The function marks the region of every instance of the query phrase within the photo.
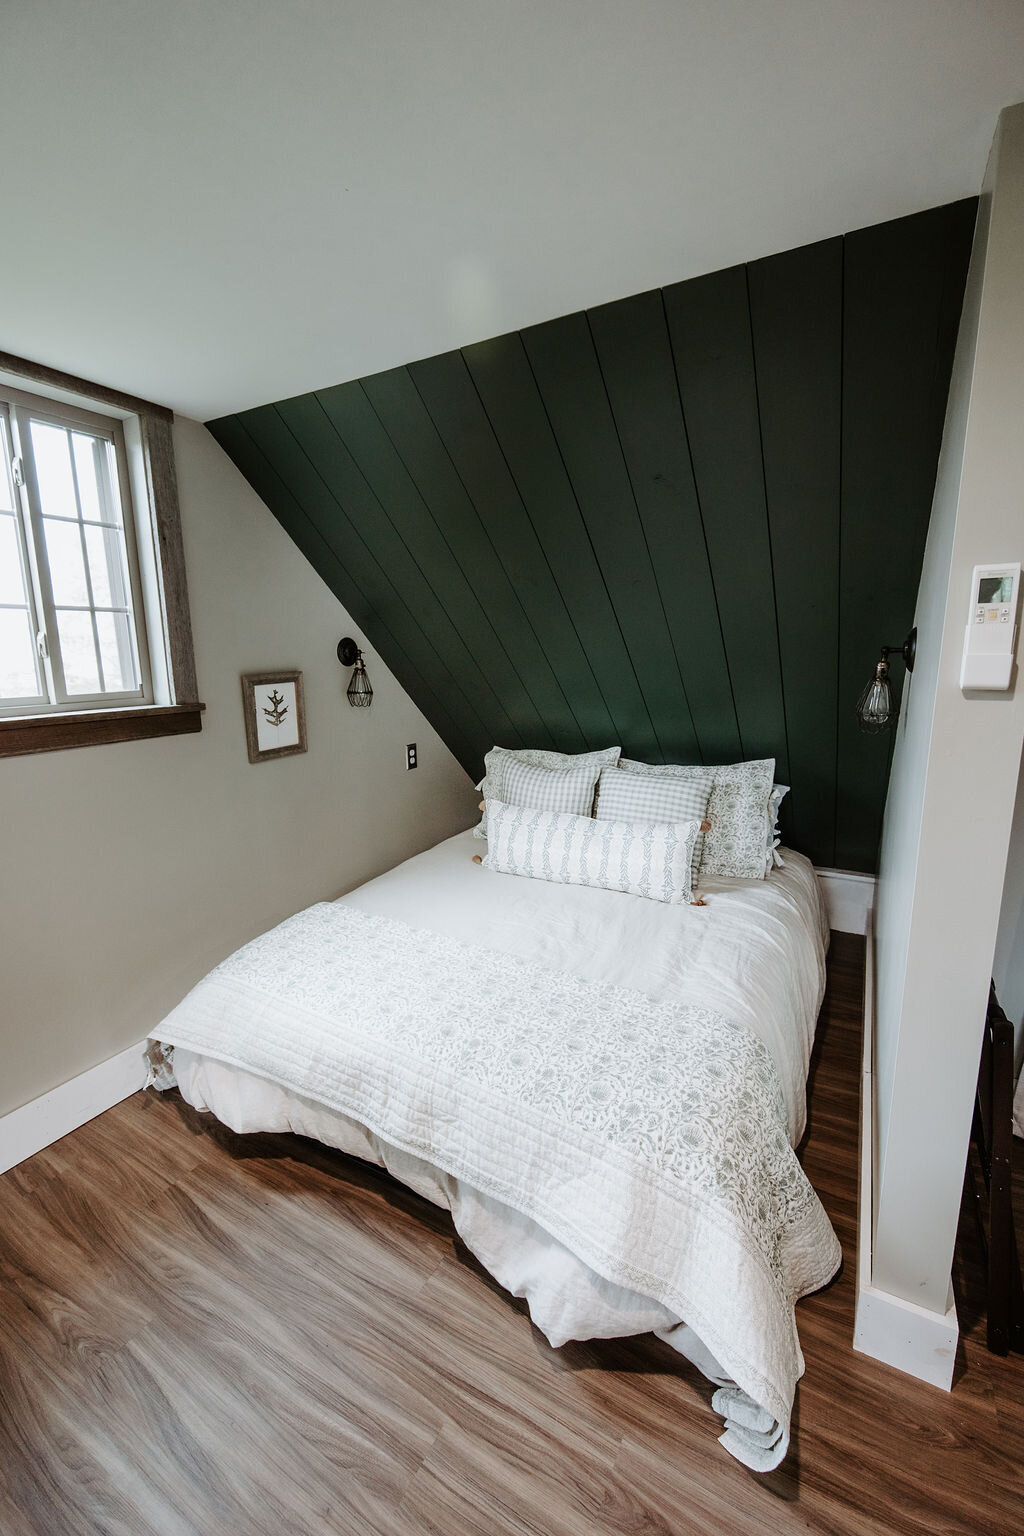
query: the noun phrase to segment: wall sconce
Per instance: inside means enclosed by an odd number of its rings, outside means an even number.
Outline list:
[[[350,705],[354,707],[371,707],[373,691],[366,673],[362,652],[352,638],[343,638],[339,643],[337,649],[338,658],[342,665],[354,667],[353,673],[346,691]]]
[[[902,657],[908,673],[913,671],[916,652],[917,630],[915,626],[901,646],[883,646],[874,676],[861,693],[856,707],[861,730],[874,734],[895,725],[899,712],[899,704],[893,694],[889,679],[889,656],[894,654]]]

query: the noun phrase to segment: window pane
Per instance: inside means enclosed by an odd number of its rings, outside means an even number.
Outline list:
[[[100,682],[91,619],[89,613],[71,612],[57,612],[57,618],[66,688],[69,694],[100,693]]]
[[[133,691],[139,686],[128,617],[125,613],[97,613],[96,619],[103,670],[105,692]]]
[[[30,425],[32,444],[42,510],[44,514],[73,518],[78,516],[68,443],[68,434],[64,429],[33,420]]]
[[[6,430],[6,423],[0,417],[0,451],[3,455],[4,463],[0,467],[0,510],[10,510],[14,508],[13,491],[13,484],[9,468],[10,452]]]
[[[94,605],[131,608],[131,603],[125,560],[123,535],[120,530],[104,527],[86,526],[85,535]]]
[[[121,523],[119,500],[111,495],[109,456],[109,446],[106,441],[86,433],[72,433],[72,440],[82,518],[88,520]]]
[[[44,527],[47,555],[53,591],[55,605],[88,605],[89,601],[79,526],[75,524],[44,519]]]
[[[27,600],[16,520],[11,516],[0,516],[0,603],[24,604]]]
[[[7,700],[37,697],[39,692],[36,670],[36,653],[34,639],[27,610],[0,609],[0,696]]]

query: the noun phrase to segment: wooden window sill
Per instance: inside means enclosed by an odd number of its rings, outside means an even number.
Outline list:
[[[147,705],[115,710],[95,710],[9,717],[0,717],[0,757],[200,732],[205,704],[192,703],[169,706]]]

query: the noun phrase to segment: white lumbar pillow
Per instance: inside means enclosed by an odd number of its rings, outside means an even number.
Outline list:
[[[691,877],[692,852],[702,822],[667,823],[600,821],[587,816],[562,814],[487,800],[488,850],[483,867],[502,873],[618,891],[678,905],[695,903]]]

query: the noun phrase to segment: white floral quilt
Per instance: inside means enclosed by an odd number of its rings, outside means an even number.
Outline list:
[[[770,1052],[753,1033],[702,1007],[655,1001],[639,992],[584,980],[341,904],[314,905],[238,951],[196,986],[157,1031],[158,1039],[244,1068],[352,1117],[389,1143],[422,1158],[532,1218],[605,1279],[658,1301],[691,1326],[737,1388],[722,1407],[750,1444],[741,1458],[766,1470],[785,1455],[795,1385],[804,1368],[793,1313],[797,1298],[829,1281],[841,1258],[836,1236],[788,1141],[785,1103]]]

